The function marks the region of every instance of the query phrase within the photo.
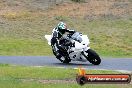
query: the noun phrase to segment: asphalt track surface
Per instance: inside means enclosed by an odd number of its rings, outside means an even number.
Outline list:
[[[8,64],[17,65],[32,66],[50,66],[57,67],[72,68],[77,68],[81,66],[82,67],[88,69],[100,69],[115,70],[127,71],[132,72],[132,58],[102,58],[102,61],[100,65],[96,66],[91,64],[92,63],[86,62],[78,62],[72,61],[72,62],[68,64],[64,64],[62,63],[54,57],[52,56],[0,56],[0,63]]]

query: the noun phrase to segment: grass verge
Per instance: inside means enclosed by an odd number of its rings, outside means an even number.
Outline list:
[[[48,46],[47,42],[42,40],[38,40],[26,39],[15,39],[9,38],[7,39],[0,39],[0,55],[27,55],[25,56],[32,55],[43,55],[41,56],[46,55],[52,55],[50,46]]]
[[[131,42],[132,37],[131,35],[132,31],[131,30],[132,26],[132,22],[130,19],[126,19],[106,20],[96,20],[90,21],[82,19],[75,19],[68,17],[66,17],[62,16],[62,20],[65,19],[65,21],[71,28],[75,28],[75,30],[83,33],[84,34],[88,35],[89,38],[91,43],[90,45],[92,49],[93,49],[101,56],[120,57],[132,57],[132,46]],[[51,34],[52,29],[55,25],[52,24],[57,24],[60,20],[61,19],[56,19],[56,17],[50,18],[46,18],[42,16],[42,17],[36,18],[33,19],[35,20],[27,23],[27,20],[23,20],[9,21],[7,22],[12,25],[8,25],[2,24],[4,25],[0,27],[0,55],[39,55],[37,56],[44,55],[53,55],[50,47],[45,39],[42,39],[43,35],[47,34]],[[40,20],[40,19],[43,17],[42,21],[41,23]],[[47,19],[50,21],[46,23],[44,22],[47,21]],[[8,26],[10,26],[10,29],[8,29]]]
[[[68,68],[63,69],[63,68],[46,67],[35,67],[19,66],[13,66],[6,64],[0,64],[0,88],[32,88],[57,88],[70,88],[80,88],[80,84],[79,86],[76,82],[74,83],[55,83],[43,83],[38,80],[40,80],[49,79],[47,80],[59,79],[63,80],[68,79],[73,79],[75,80],[76,75],[78,72],[78,71],[74,69]],[[115,84],[117,85],[107,84],[109,85],[103,84],[99,85],[101,84],[95,85],[90,84],[82,86],[82,88],[114,88],[120,88],[121,86],[127,88],[131,88],[132,85],[131,84],[127,84],[125,85],[123,84],[119,85]],[[115,74],[120,73],[115,71],[98,70],[87,70],[87,73],[94,74],[108,74],[112,73]],[[26,80],[21,80],[24,79]],[[31,80],[34,79],[36,80]]]

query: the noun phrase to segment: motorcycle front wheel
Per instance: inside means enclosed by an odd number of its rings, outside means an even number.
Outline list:
[[[87,60],[91,63],[95,65],[99,65],[101,62],[101,60],[99,56],[94,50],[90,49],[87,51],[86,51],[88,54],[88,56],[86,56]]]

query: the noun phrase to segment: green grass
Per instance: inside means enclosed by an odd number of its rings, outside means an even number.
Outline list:
[[[31,78],[36,79],[64,79],[68,78],[73,79],[75,78],[76,74],[78,74],[78,70],[77,69],[67,68],[64,69],[62,68],[46,67],[47,66],[43,67],[35,67],[19,66],[11,66],[7,64],[8,65],[4,64],[1,64],[0,67],[0,77],[6,77],[19,79],[26,78],[33,79]],[[105,73],[103,74],[112,73],[120,73],[115,71],[98,70],[88,70],[87,73],[94,74],[100,74]]]
[[[90,85],[92,84],[87,84],[83,86],[81,86],[77,84],[73,83],[73,84],[68,83],[70,84],[63,84],[65,83],[59,84],[60,83],[54,84],[43,84],[36,82],[23,82],[16,80],[7,80],[9,81],[5,80],[7,81],[2,81],[0,85],[1,88],[81,88],[79,87],[84,88],[107,88],[105,87],[110,88],[122,88],[120,87],[125,88],[131,88],[131,85],[127,84],[129,85],[122,85],[124,84],[119,85],[115,84],[107,84],[109,85],[105,84],[96,84]]]
[[[70,78],[74,78],[76,73],[76,70],[68,69],[60,69],[48,67],[19,67],[15,66],[13,67],[1,67],[0,72],[0,76],[1,78],[6,77],[18,79],[25,79],[23,78],[28,79],[61,79]]]
[[[132,50],[131,44],[132,45],[131,41],[132,35],[131,37],[132,29],[131,31],[132,25],[131,27],[132,23],[132,22],[128,20],[112,20],[114,21],[108,20],[100,21],[96,20],[98,21],[88,22],[90,23],[86,22],[81,22],[83,23],[87,23],[83,25],[82,26],[83,30],[78,30],[89,36],[91,43],[91,47],[96,50],[102,55],[105,56],[132,56],[131,50]],[[81,29],[80,27],[77,29]]]
[[[68,27],[68,28],[72,29],[72,28],[84,34],[88,35],[89,38],[91,43],[90,45],[92,49],[93,49],[98,52],[100,56],[121,57],[132,57],[132,35],[131,37],[132,31],[132,18],[130,17],[113,19],[108,17],[109,18],[100,18],[89,20],[85,17],[81,16],[77,17],[69,16],[64,14],[54,15],[52,13],[48,16],[48,11],[50,14],[50,10],[57,11],[52,9],[54,9],[55,8],[50,8],[46,10],[38,10],[31,8],[26,8],[22,10],[20,10],[20,11],[3,13],[0,17],[1,21],[0,22],[0,55],[36,55],[34,56],[39,55],[37,56],[44,55],[53,55],[50,46],[48,46],[47,41],[42,38],[46,34],[50,34],[52,33],[52,29],[56,26],[58,22],[63,21],[67,23]],[[5,4],[0,3],[3,5]],[[77,13],[73,14],[76,15],[76,14]]]
[[[62,88],[80,88],[80,87],[85,88],[107,88],[105,87],[112,88],[120,88],[121,86],[127,88],[131,88],[132,85],[130,84],[126,85],[122,84],[122,85],[105,84],[91,85],[93,84],[87,84],[83,86],[81,86],[76,83],[48,83],[44,84],[40,82],[39,81],[39,80],[48,79],[74,79],[76,78],[76,74],[78,74],[78,70],[73,69],[69,68],[64,68],[66,69],[61,68],[49,67],[35,67],[19,66],[13,66],[6,64],[0,64],[0,88],[31,88]],[[115,74],[120,73],[115,71],[99,70],[87,70],[87,74],[108,74],[112,73]],[[25,81],[24,81],[20,79],[25,79]],[[33,79],[35,80],[30,80]]]
[[[52,53],[51,54],[51,50],[50,46],[48,46],[46,41],[42,40],[35,40],[27,39],[29,40],[25,39],[13,39],[7,38],[9,39],[1,39],[0,42],[0,55],[28,55],[26,56],[31,55],[51,55]]]
[[[74,29],[82,33],[88,35],[89,38],[91,43],[90,45],[92,49],[93,49],[98,52],[100,56],[121,57],[132,57],[132,39],[131,32],[132,34],[132,22],[130,19],[102,20],[96,20],[89,22],[88,20],[78,19],[72,19],[68,17],[63,17],[62,15],[61,20],[65,19],[65,21],[69,26],[71,28],[76,28]],[[56,19],[56,17],[50,18],[49,19],[47,24],[45,21],[48,19],[46,18],[41,19],[43,22],[41,23],[40,19],[42,17],[38,17],[36,18],[31,18],[29,19],[34,19],[34,21],[30,22],[29,21],[27,25],[27,20],[23,20],[9,21],[8,22],[10,25],[10,30],[7,30],[6,27],[1,26],[0,29],[1,38],[0,39],[0,55],[39,55],[37,56],[44,55],[53,55],[51,49],[51,48],[47,43],[47,41],[42,37],[46,34],[51,34],[52,28],[58,23],[60,19]],[[40,22],[40,24],[36,23],[39,22]]]

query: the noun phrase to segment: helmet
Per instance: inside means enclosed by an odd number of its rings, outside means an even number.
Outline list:
[[[66,23],[62,22],[60,22],[57,27],[58,27],[59,30],[66,30],[67,28]]]
[[[67,29],[66,23],[62,22],[60,22],[57,27],[59,32],[61,35],[64,34]]]

